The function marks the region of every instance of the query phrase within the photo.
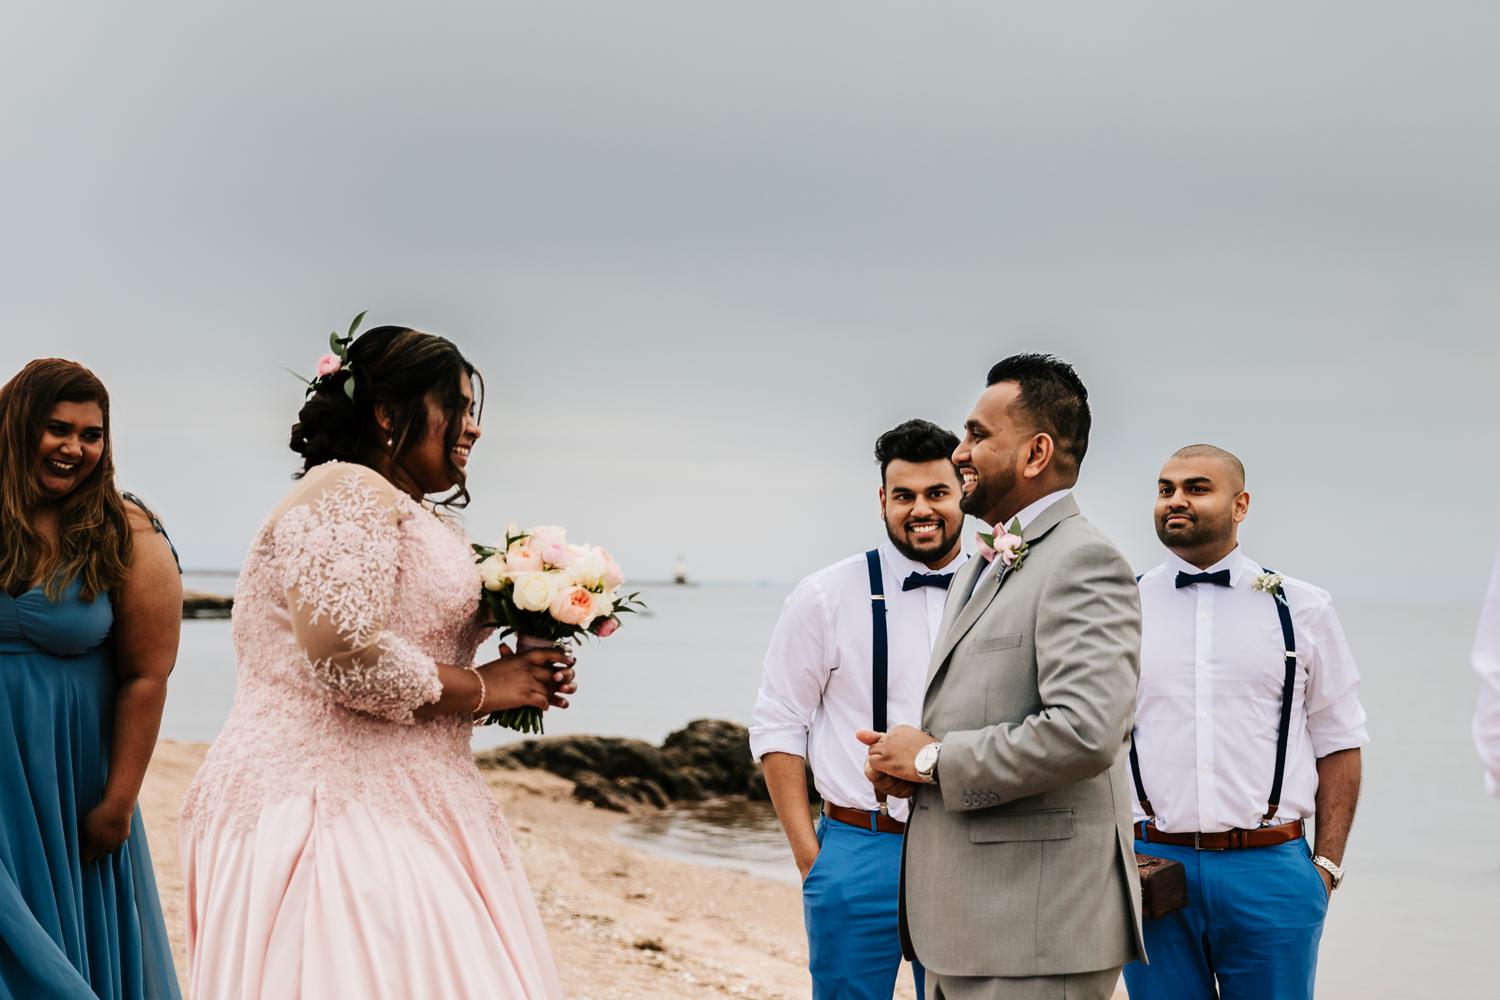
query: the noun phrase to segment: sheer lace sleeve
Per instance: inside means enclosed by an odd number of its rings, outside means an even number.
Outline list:
[[[442,696],[435,660],[392,629],[393,600],[397,573],[400,516],[391,485],[372,471],[352,466],[329,472],[309,488],[306,499],[285,511],[274,531],[296,641],[306,655],[311,672],[332,700],[345,707],[399,722],[411,723],[415,709]]]

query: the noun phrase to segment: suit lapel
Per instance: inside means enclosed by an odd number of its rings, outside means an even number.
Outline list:
[[[955,646],[983,615],[1000,591],[1011,571],[997,567],[976,555],[953,582],[954,599],[945,608],[943,624],[929,664],[926,692],[930,692]],[[1076,500],[1069,494],[1050,506],[1021,532],[1028,546],[1038,543],[1065,519],[1080,513]],[[961,601],[962,595],[969,593],[973,577],[967,574],[970,569],[983,574],[966,602]]]
[[[935,681],[953,648],[981,616],[999,592],[1002,580],[998,569],[992,564],[976,556],[972,561],[979,564],[979,572],[983,574],[964,604],[946,609],[945,625],[934,648],[928,675],[928,688]],[[969,590],[967,585],[958,597]]]

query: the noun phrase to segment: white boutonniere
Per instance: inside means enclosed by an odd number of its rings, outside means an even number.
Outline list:
[[[991,532],[977,532],[980,556],[993,563],[997,557],[1006,571],[1018,571],[1029,550],[1029,546],[1021,536],[1021,526],[1018,519],[1014,519],[1008,528],[1002,524],[996,524]]]
[[[1256,575],[1252,580],[1251,586],[1253,591],[1269,594],[1285,606],[1287,603],[1283,588],[1283,578],[1279,573],[1263,572]]]

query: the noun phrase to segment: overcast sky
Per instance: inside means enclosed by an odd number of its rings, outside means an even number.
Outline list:
[[[1160,556],[1149,521],[1156,470],[1180,444],[1213,441],[1245,458],[1254,500],[1245,543],[1254,557],[1352,600],[1477,600],[1497,541],[1500,267],[1499,7],[1489,2],[1014,4],[612,2],[190,4],[8,4],[0,16],[0,300],[0,379],[36,355],[64,355],[91,365],[114,393],[120,480],[161,510],[189,567],[234,567],[297,464],[285,441],[302,392],[282,366],[306,371],[355,312],[451,336],[488,377],[487,433],[472,462],[471,532],[486,538],[507,520],[563,522],[580,538],[610,545],[634,576],[663,576],[680,554],[702,579],[788,581],[879,540],[871,446],[878,433],[910,415],[960,425],[994,360],[1019,350],[1051,350],[1074,362],[1093,393],[1095,427],[1080,502],[1143,570]]]

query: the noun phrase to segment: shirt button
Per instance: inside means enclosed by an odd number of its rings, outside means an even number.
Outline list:
[[[1211,771],[1211,765],[1207,762],[1200,764],[1199,768],[1200,772],[1207,774]]]
[[[1199,718],[1206,721],[1209,717],[1208,711],[1204,710],[1200,710],[1199,714]]]
[[[1204,668],[1208,666],[1208,661],[1205,659],[1198,659],[1198,665],[1200,668]]]

